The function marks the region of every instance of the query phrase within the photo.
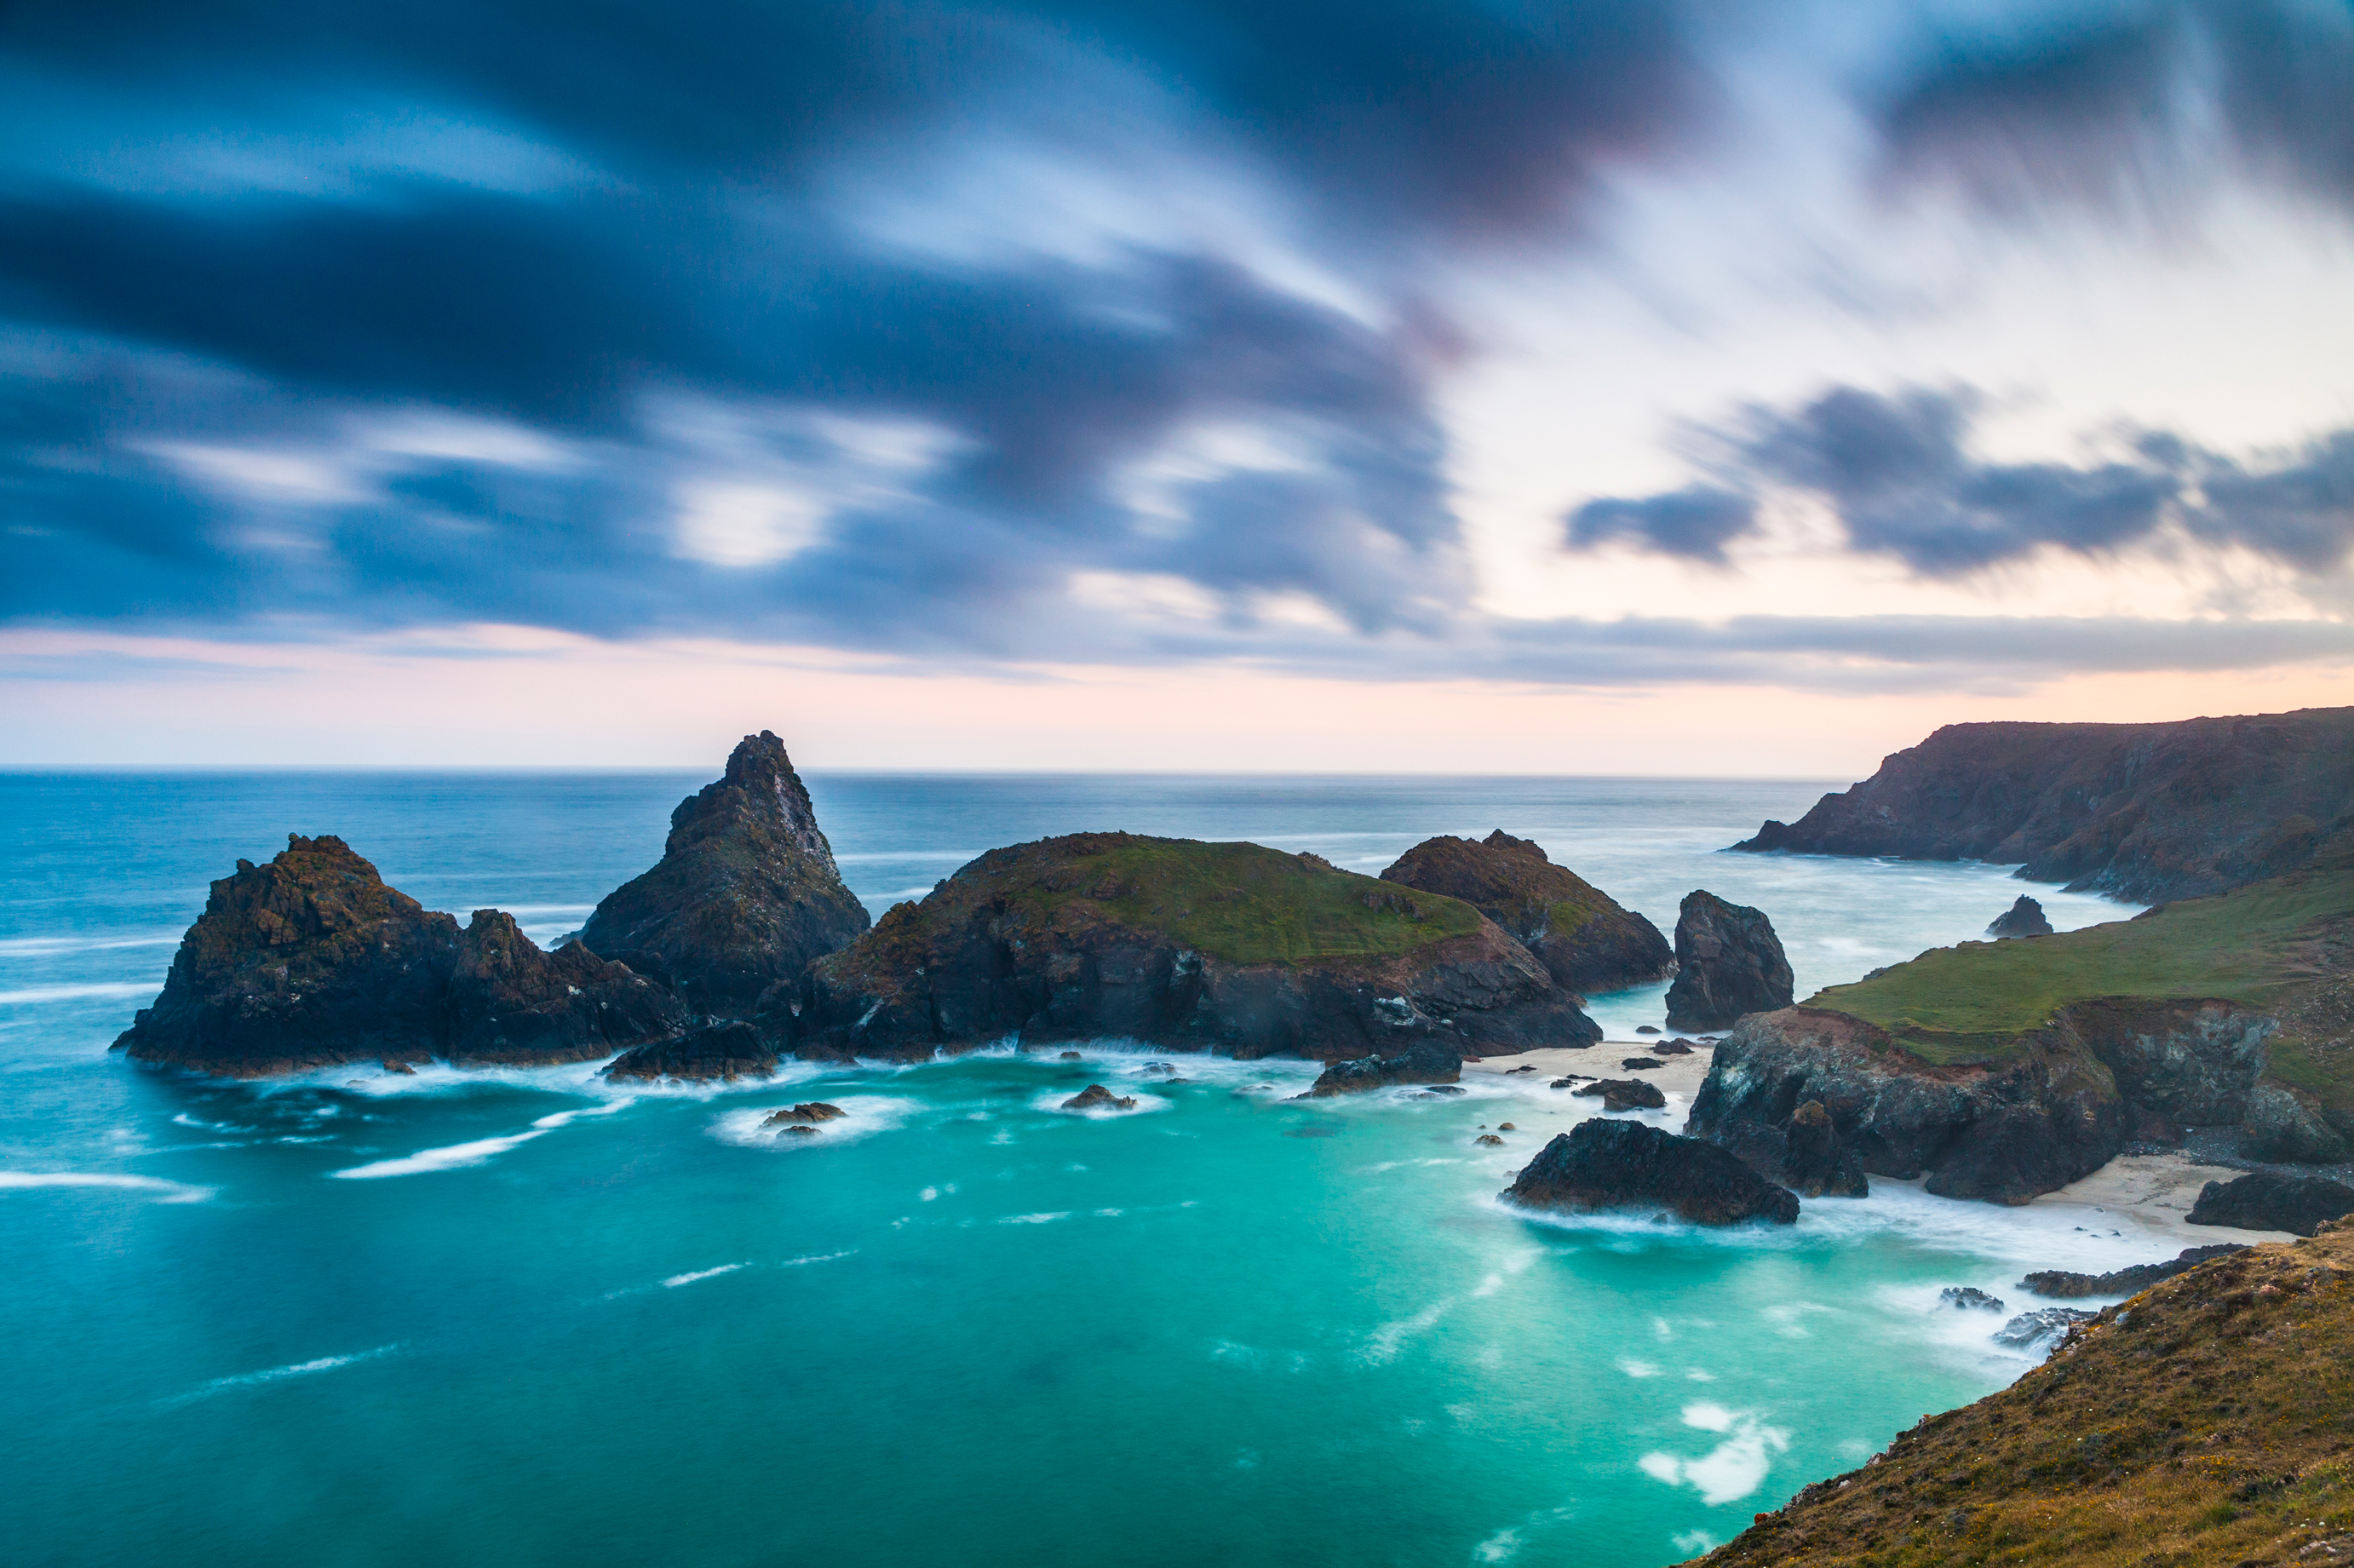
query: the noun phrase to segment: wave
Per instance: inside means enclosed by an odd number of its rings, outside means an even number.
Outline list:
[[[175,946],[181,939],[179,932],[132,938],[27,938],[0,940],[0,959],[43,957],[65,953],[115,950]]]
[[[663,1288],[676,1288],[696,1282],[737,1271],[747,1266],[745,1263],[733,1263],[702,1270],[685,1273],[667,1277],[660,1282]]]
[[[36,1172],[0,1170],[0,1190],[12,1189],[25,1190],[61,1188],[113,1189],[156,1193],[158,1202],[179,1203],[204,1202],[215,1196],[217,1189],[144,1176],[91,1172]]]
[[[62,1001],[93,999],[115,999],[152,996],[160,989],[160,981],[139,982],[72,983],[0,990],[0,1005],[37,1005]]]
[[[384,1357],[398,1351],[402,1346],[398,1342],[360,1352],[320,1358],[312,1361],[217,1379],[186,1393],[158,1401],[159,1405],[173,1406],[188,1404],[239,1388],[263,1385],[292,1378],[313,1375]]]
[[[408,1155],[330,1172],[331,1179],[372,1180],[433,1172],[477,1166],[582,1118],[608,1116],[627,1107],[633,1100],[626,1097],[607,1105],[556,1113],[537,1118],[527,1131],[417,1151]]]

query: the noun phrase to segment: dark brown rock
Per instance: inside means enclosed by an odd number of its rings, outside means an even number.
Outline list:
[[[1307,1093],[1311,1098],[1365,1092],[1386,1086],[1404,1085],[1447,1085],[1458,1082],[1462,1059],[1439,1041],[1420,1042],[1391,1058],[1371,1056],[1330,1064]]]
[[[1663,979],[1675,967],[1672,950],[1657,927],[1566,869],[1551,863],[1543,847],[1496,830],[1483,841],[1437,836],[1416,846],[1381,874],[1382,879],[1461,900],[1475,906],[1530,948],[1561,987],[1581,995],[1618,990]]]
[[[1596,1118],[1553,1139],[1502,1195],[1507,1201],[1531,1207],[1574,1211],[1618,1208],[1665,1209],[1689,1223],[1722,1226],[1758,1218],[1784,1224],[1794,1223],[1800,1210],[1797,1196],[1764,1180],[1727,1151],[1701,1140],[1667,1133],[1640,1122]]]
[[[1669,1027],[1699,1031],[1726,1027],[1745,1014],[1789,1007],[1793,1000],[1793,973],[1769,919],[1758,909],[1734,905],[1701,889],[1682,899],[1675,938],[1676,977],[1665,999]]]
[[[2307,1237],[2317,1234],[2321,1224],[2354,1213],[2354,1186],[2317,1177],[2293,1177],[2256,1171],[2228,1182],[2207,1182],[2186,1219],[2188,1224],[2265,1231],[2285,1231]]]
[[[774,1073],[780,1058],[774,1045],[753,1024],[734,1021],[714,1022],[684,1034],[630,1050],[604,1070],[608,1078],[622,1080],[729,1080],[743,1076],[769,1076]]]
[[[1658,1056],[1694,1054],[1695,1048],[1691,1042],[1679,1037],[1649,1046],[1651,1054]]]
[[[2212,1258],[2244,1250],[2243,1244],[2221,1244],[2187,1249],[2169,1261],[2131,1266],[2100,1275],[2055,1270],[2030,1272],[2020,1282],[2022,1287],[2042,1297],[2064,1299],[2103,1295],[2132,1295]]]
[[[1089,1085],[1081,1093],[1064,1102],[1062,1109],[1073,1111],[1085,1111],[1097,1109],[1129,1110],[1135,1108],[1138,1102],[1134,1097],[1116,1096],[1102,1085]]]
[[[2053,929],[2038,900],[2021,894],[2010,908],[1988,925],[1986,935],[1999,938],[2010,938],[2053,935]]]
[[[1771,821],[1735,849],[2020,863],[2023,877],[2148,902],[2215,893],[2306,865],[2354,798],[2354,708],[2338,706],[2276,715],[2137,725],[1991,723],[1947,726],[1915,747],[1887,758],[1871,779],[1824,798],[1795,825]]]
[[[422,1058],[439,1047],[444,991],[456,960],[459,930],[452,917],[425,908],[384,883],[375,867],[337,837],[289,835],[289,847],[263,867],[241,860],[234,875],[212,884],[206,909],[183,938],[159,997],[113,1044],[139,1061],[180,1065],[231,1077],[260,1077],[357,1061]]]
[[[1666,1102],[1663,1092],[1655,1085],[1642,1080],[1598,1080],[1572,1091],[1575,1096],[1603,1098],[1606,1113],[1645,1108],[1664,1108]]]
[[[602,959],[577,942],[543,953],[503,910],[477,910],[457,941],[455,960],[444,999],[445,1054],[456,1065],[525,1065],[595,1059],[677,1033],[688,1023],[687,1014],[667,991],[621,965]]]
[[[578,937],[589,949],[652,973],[699,1012],[748,1017],[772,985],[798,980],[811,960],[844,948],[870,927],[866,911],[845,887],[805,790],[777,736],[766,731],[744,739],[730,757],[725,776],[677,807],[661,862],[604,898]]]
[[[800,1123],[813,1124],[843,1118],[848,1114],[840,1107],[826,1102],[807,1102],[774,1112],[762,1122],[764,1127]]]
[[[1765,1171],[1804,1197],[1863,1197],[1869,1194],[1868,1180],[1859,1154],[1841,1139],[1825,1106],[1819,1100],[1809,1100],[1796,1108],[1786,1126],[1783,1154],[1778,1168]]]

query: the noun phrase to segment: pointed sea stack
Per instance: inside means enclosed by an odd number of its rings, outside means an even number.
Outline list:
[[[1444,836],[1425,840],[1381,874],[1383,879],[1468,902],[1524,944],[1564,990],[1583,995],[1624,989],[1665,978],[1675,967],[1674,953],[1657,927],[1568,870],[1551,863],[1543,847],[1497,831],[1482,841]]]
[[[844,885],[808,797],[778,736],[765,731],[743,740],[729,758],[725,777],[683,802],[674,812],[663,859],[653,867],[605,897],[579,935],[583,946],[662,980],[692,1007],[724,1016],[748,1016],[769,986],[798,978],[812,960],[845,948],[869,927],[869,916]]]
[[[2017,899],[2011,908],[1988,925],[1986,935],[1999,938],[2050,936],[2055,932],[2038,900],[2022,894]]]
[[[180,1065],[232,1077],[259,1077],[362,1060],[427,1057],[437,1045],[444,991],[456,962],[457,923],[385,885],[376,867],[336,837],[289,835],[289,847],[263,867],[240,859],[236,874],[213,883],[205,912],[185,935],[159,997],[114,1044],[136,1060]]]
[[[1787,1008],[1793,1004],[1793,972],[1769,919],[1759,909],[1734,905],[1703,890],[1696,890],[1682,899],[1675,938],[1676,978],[1665,998],[1669,1028],[1702,1031],[1727,1028],[1744,1014]]]
[[[453,1064],[521,1065],[590,1060],[677,1033],[691,1021],[683,1008],[662,988],[574,942],[544,953],[503,910],[474,910],[469,927],[458,936],[455,962],[445,1000],[445,1054]]]

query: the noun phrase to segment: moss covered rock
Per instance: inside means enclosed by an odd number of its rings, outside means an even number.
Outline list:
[[[1584,996],[1662,980],[1674,969],[1674,953],[1656,926],[1550,859],[1541,846],[1498,831],[1480,841],[1442,835],[1418,844],[1381,874],[1384,880],[1461,900],[1474,906],[1529,948],[1563,988]]]

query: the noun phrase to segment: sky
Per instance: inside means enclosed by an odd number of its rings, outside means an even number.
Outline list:
[[[19,0],[0,26],[0,764],[702,765],[747,730],[776,728],[804,766],[1856,776],[1943,723],[1988,718],[2146,720],[2354,703],[2354,16],[2347,0],[1738,0],[1477,5],[1351,0],[749,3]]]

